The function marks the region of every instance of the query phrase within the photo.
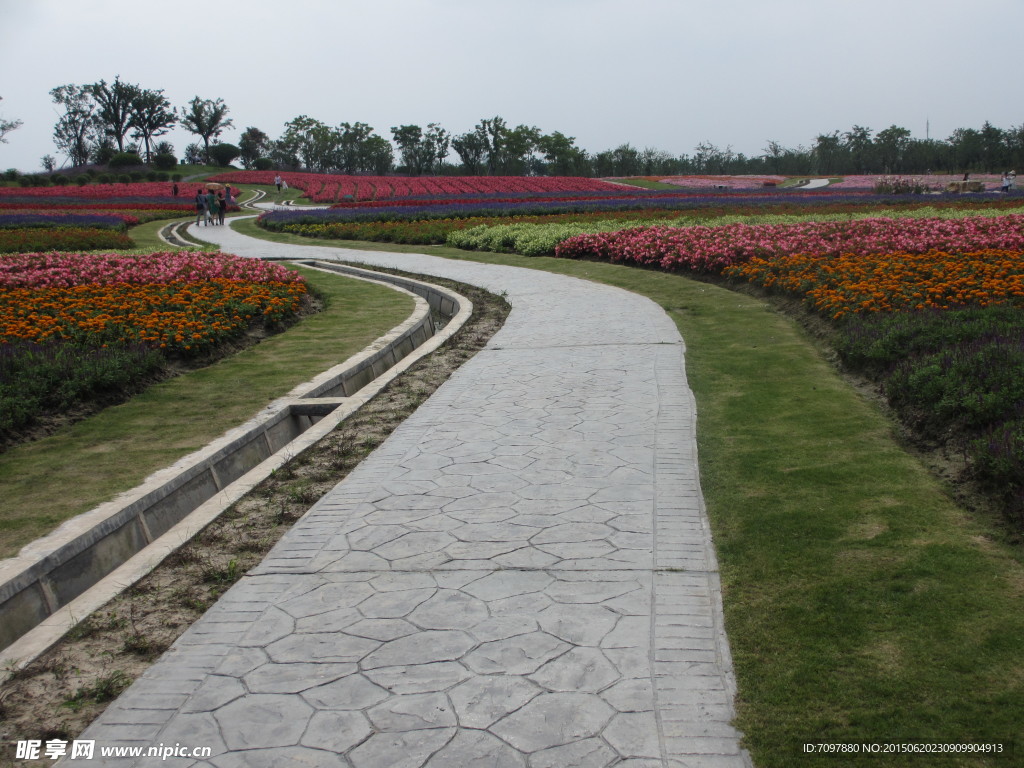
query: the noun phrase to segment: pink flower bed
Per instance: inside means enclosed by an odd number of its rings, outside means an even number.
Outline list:
[[[155,253],[143,255],[105,254],[31,253],[0,256],[0,288],[41,288],[64,287],[89,284],[109,285],[117,283],[140,284],[206,280],[216,278],[252,282],[293,282],[302,280],[297,273],[275,263],[243,258],[228,254],[181,251]]]
[[[204,182],[184,182],[178,182],[179,194],[176,199],[172,194],[173,182],[149,182],[102,184],[89,184],[81,187],[74,185],[43,187],[0,187],[0,203],[7,198],[71,198],[84,201],[100,201],[112,199],[135,198],[165,198],[170,204],[177,201],[188,202],[199,187],[203,186]],[[239,191],[236,187],[232,192],[237,195]]]
[[[754,257],[771,258],[787,254],[811,253],[822,256],[895,252],[922,253],[932,249],[961,252],[992,248],[1024,251],[1024,215],[973,217],[959,219],[893,219],[875,218],[844,222],[807,222],[796,224],[760,225],[732,224],[723,226],[663,227],[645,227],[598,234],[586,234],[567,239],[556,247],[555,255],[564,258],[594,258],[607,261],[657,266],[667,270],[685,269],[700,272],[716,272]]]

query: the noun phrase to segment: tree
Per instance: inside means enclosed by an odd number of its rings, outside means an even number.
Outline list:
[[[108,85],[104,80],[87,87],[97,106],[95,115],[105,134],[115,141],[119,153],[125,151],[124,140],[130,128],[135,103],[142,92],[138,85],[121,82],[118,75],[112,84]]]
[[[23,124],[23,122],[19,120],[8,120],[0,119],[0,143],[7,143],[6,135],[15,130]]]
[[[394,155],[391,143],[381,136],[375,134],[366,138],[361,148],[360,157],[360,170],[367,171],[379,176],[386,175],[392,171],[394,162]]]
[[[95,142],[100,138],[101,132],[95,114],[96,106],[88,86],[68,84],[53,89],[49,92],[54,103],[60,105],[64,112],[55,125],[53,139],[57,149],[67,155],[73,166],[87,165],[94,150]]]
[[[230,111],[221,98],[210,100],[204,100],[197,96],[190,101],[188,108],[182,108],[180,122],[188,131],[202,137],[204,146],[204,158],[208,157],[210,140],[220,135],[224,130],[232,125],[233,121],[225,116]]]
[[[874,140],[875,154],[880,165],[877,169],[885,173],[899,173],[903,171],[904,157],[909,146],[911,134],[908,129],[893,125],[877,133]]]
[[[434,172],[448,154],[450,139],[448,132],[435,123],[430,123],[425,133],[419,125],[404,125],[390,129],[395,142],[398,146],[402,161],[408,173],[415,175]]]
[[[979,133],[982,155],[982,169],[988,171],[1000,170],[1004,172],[1008,169],[1010,162],[1007,149],[1009,143],[1005,132],[997,127],[993,126],[989,121],[985,121]]]
[[[815,145],[812,149],[813,164],[818,175],[828,175],[838,171],[842,158],[845,151],[841,143],[838,130],[828,134],[819,134],[816,138]]]
[[[429,147],[433,150],[433,157],[430,163],[430,169],[435,173],[439,172],[444,161],[448,157],[451,139],[450,133],[436,123],[429,123],[425,135],[424,139]]]
[[[52,173],[56,166],[56,159],[51,155],[47,154],[42,157],[41,162],[42,167],[48,172]]]
[[[852,164],[852,170],[856,173],[869,173],[872,167],[874,156],[874,147],[871,139],[872,129],[855,124],[850,130],[843,134],[844,146],[847,150]]]
[[[612,151],[613,164],[614,168],[614,175],[619,176],[634,176],[640,174],[641,166],[640,152],[627,143],[618,147]]]
[[[226,143],[217,143],[210,146],[208,150],[208,155],[213,164],[218,166],[225,167],[230,165],[240,154],[240,148],[232,144]]]
[[[455,137],[451,140],[451,145],[461,159],[465,173],[469,175],[480,175],[484,167],[484,162],[488,149],[488,141],[478,124],[474,130]]]
[[[398,147],[402,163],[407,173],[416,176],[423,175],[424,169],[432,161],[432,156],[428,156],[422,128],[417,125],[403,125],[398,127],[392,126],[390,130],[394,140]]]
[[[258,161],[268,155],[271,149],[269,136],[257,128],[253,127],[247,127],[240,137],[239,145],[241,162],[244,168],[248,170],[254,169]]]
[[[338,164],[341,141],[339,132],[319,120],[303,115],[301,115],[285,124],[285,131],[280,140],[282,146],[288,147],[291,154],[296,157],[308,171],[329,171]]]
[[[537,127],[519,125],[514,129],[507,131],[501,153],[499,155],[497,166],[500,172],[506,175],[518,175],[529,172],[541,134]]]
[[[373,170],[375,163],[371,161],[371,145],[366,144],[375,131],[372,127],[362,122],[350,123],[345,122],[339,125],[338,130],[339,143],[338,148],[338,165],[342,173],[350,174],[362,171]],[[377,146],[373,151],[381,153],[381,148]],[[390,144],[386,142],[390,151]]]
[[[590,162],[586,152],[575,146],[575,137],[569,137],[557,131],[551,134],[540,136],[537,141],[537,148],[542,154],[547,164],[547,174],[560,176],[587,175],[590,171]]]
[[[162,90],[140,90],[138,94],[132,103],[132,112],[128,126],[136,131],[132,136],[143,139],[145,150],[144,158],[148,163],[151,159],[151,142],[153,138],[166,134],[177,121],[175,112],[169,101],[164,97]]]

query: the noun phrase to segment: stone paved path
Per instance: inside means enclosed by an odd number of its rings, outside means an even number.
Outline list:
[[[504,328],[371,456],[297,523],[260,565],[234,587],[83,735],[102,745],[180,745],[213,747],[210,760],[167,760],[167,765],[260,766],[350,766],[354,768],[571,768],[725,768],[751,766],[732,725],[734,688],[727,642],[721,624],[718,574],[697,478],[693,400],[684,375],[684,344],[666,313],[645,298],[616,289],[540,272],[420,256],[267,244],[212,226],[193,233],[242,255],[340,258],[444,276],[508,294],[514,309]]]

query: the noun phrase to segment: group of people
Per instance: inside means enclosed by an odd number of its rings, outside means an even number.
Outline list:
[[[1011,171],[1003,173],[1001,179],[1001,192],[1008,193],[1015,187],[1016,175],[1015,170],[1011,170]]]
[[[215,192],[202,187],[198,189],[195,197],[196,217],[197,227],[202,219],[204,225],[217,224],[223,225],[225,220],[225,213],[227,208],[233,201],[231,195],[231,188],[230,186]]]

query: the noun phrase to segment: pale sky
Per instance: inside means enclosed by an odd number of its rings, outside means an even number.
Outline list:
[[[277,139],[287,121],[303,113],[331,125],[361,120],[390,141],[390,126],[436,122],[454,134],[470,131],[480,119],[501,115],[510,126],[525,124],[575,137],[579,147],[594,153],[626,143],[689,155],[701,141],[759,156],[770,139],[791,147],[812,145],[816,135],[859,125],[878,131],[896,123],[918,137],[947,138],[954,129],[991,123],[1003,129],[1023,124],[1017,32],[1024,27],[1024,0],[479,0],[252,0],[213,2],[140,0],[0,0],[0,118],[25,122],[0,145],[0,169],[41,170],[41,156],[53,153],[52,132],[59,115],[48,94],[56,86],[120,79],[163,93],[178,108],[195,96],[225,99],[235,126],[220,138],[236,144],[241,131],[252,125]],[[196,137],[180,129],[167,135],[179,156]]]

